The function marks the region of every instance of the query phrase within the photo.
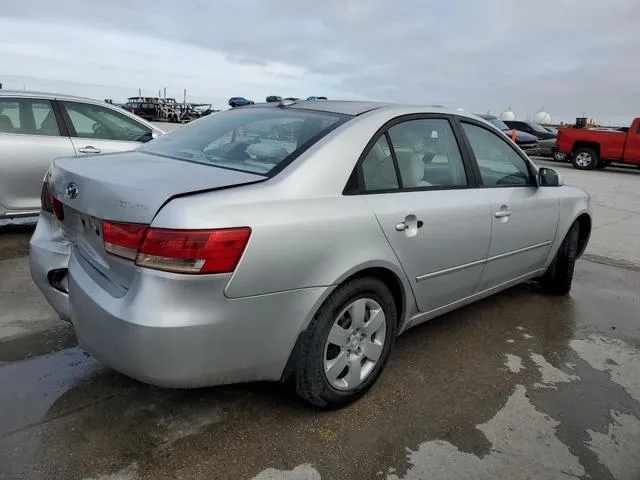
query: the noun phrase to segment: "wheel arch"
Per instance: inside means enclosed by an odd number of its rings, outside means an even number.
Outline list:
[[[584,141],[576,141],[573,145],[572,150],[572,154],[575,154],[576,151],[581,148],[588,148],[594,150],[598,156],[599,158],[600,156],[600,144],[596,142]]]
[[[398,334],[402,332],[412,311],[415,307],[415,297],[403,271],[395,265],[384,262],[369,262],[354,267],[343,274],[335,281],[331,292],[350,281],[357,278],[372,277],[379,279],[388,287],[393,297],[397,312],[398,325],[397,330]],[[289,357],[281,378],[282,383],[288,383],[291,379],[299,362],[300,348],[308,334],[308,325],[331,293],[328,293],[316,306],[298,337]]]
[[[580,257],[584,252],[590,238],[592,227],[592,221],[591,216],[587,213],[583,211],[572,223],[572,225],[577,222],[579,226],[578,252],[577,256]]]

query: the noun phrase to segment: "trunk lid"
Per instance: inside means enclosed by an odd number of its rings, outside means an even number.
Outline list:
[[[100,273],[94,276],[105,288],[115,295],[126,293],[135,270],[134,262],[108,254],[103,247],[102,220],[149,225],[164,202],[172,197],[215,189],[264,181],[264,176],[231,170],[138,152],[129,152],[78,158],[62,158],[55,160],[50,169],[49,192],[63,204],[64,218],[59,222],[66,238],[70,240],[80,260],[88,263]]]

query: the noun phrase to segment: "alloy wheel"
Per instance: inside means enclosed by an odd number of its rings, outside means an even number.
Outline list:
[[[579,166],[585,168],[589,167],[591,164],[593,160],[592,155],[586,152],[581,152],[576,155],[575,159],[575,163]]]
[[[365,297],[353,301],[343,309],[334,321],[325,344],[323,360],[324,372],[327,380],[332,387],[338,390],[353,390],[366,381],[380,360],[385,345],[386,335],[386,319],[384,311],[379,303],[375,300]]]

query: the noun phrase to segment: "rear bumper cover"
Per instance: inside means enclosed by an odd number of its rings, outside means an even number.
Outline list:
[[[29,258],[30,270],[32,278],[47,300],[62,320],[70,321],[68,294],[54,287],[50,281],[49,272],[68,268],[71,251],[71,244],[62,238],[60,234],[55,232],[52,223],[51,216],[45,213],[41,213],[29,245]]]
[[[129,376],[150,384],[168,387],[196,387],[250,381],[280,379],[300,332],[305,328],[320,304],[331,291],[331,287],[316,287],[230,300],[224,296],[224,288],[231,275],[209,275],[205,276],[179,275],[139,268],[128,292],[123,297],[113,297],[95,281],[85,261],[78,259],[75,251],[66,246],[67,253],[57,252],[55,242],[46,241],[47,226],[51,237],[50,222],[39,221],[39,231],[32,241],[31,266],[34,279],[49,301],[63,318],[69,318],[74,325],[80,346],[105,364]],[[46,273],[53,268],[63,268],[68,261],[69,281],[69,294],[58,291],[49,284]]]

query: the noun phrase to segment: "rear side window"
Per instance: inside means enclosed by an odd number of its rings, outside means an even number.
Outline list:
[[[399,187],[397,175],[393,159],[386,135],[382,135],[372,147],[362,163],[362,169],[364,185],[365,190],[371,192],[376,191],[393,190]]]
[[[52,136],[60,136],[60,131],[51,102],[47,100],[18,98],[14,99],[6,98],[0,99],[0,133],[7,133]]]
[[[142,147],[141,151],[169,157],[176,159],[265,175],[278,170],[287,164],[303,151],[350,117],[344,115],[287,108],[269,107],[250,107],[230,110],[206,117],[162,136]]]

